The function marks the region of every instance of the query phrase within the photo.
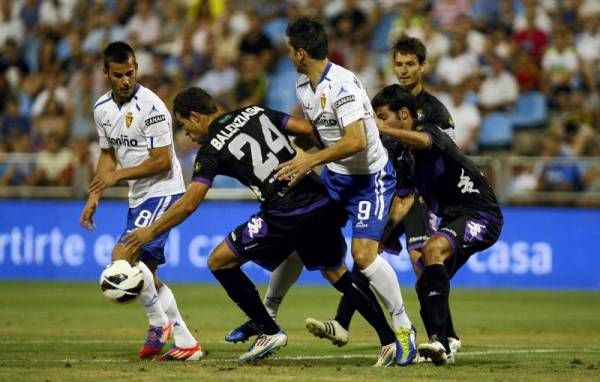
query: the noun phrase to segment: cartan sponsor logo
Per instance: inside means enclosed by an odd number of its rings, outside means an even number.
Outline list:
[[[334,104],[335,108],[338,108],[343,105],[350,102],[354,101],[355,99],[354,95],[349,95],[347,96],[346,96],[337,100]]]
[[[115,138],[108,138],[109,141],[111,145],[116,146],[137,147],[139,142],[135,139],[131,139],[124,135],[119,136],[121,137]]]
[[[149,126],[156,123],[161,122],[166,120],[166,116],[164,114],[160,114],[152,117],[145,120],[145,125],[148,126]]]

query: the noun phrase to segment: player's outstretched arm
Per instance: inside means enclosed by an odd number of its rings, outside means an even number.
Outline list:
[[[428,149],[431,145],[431,138],[429,134],[422,132],[411,130],[404,130],[390,127],[384,123],[378,121],[377,124],[379,131],[383,134],[399,140],[411,149],[422,150]]]
[[[324,149],[311,153],[306,153],[303,155],[298,155],[291,160],[280,164],[275,177],[280,180],[291,179],[290,185],[295,184],[314,167],[346,158],[357,153],[366,148],[367,142],[364,125],[362,120],[358,120],[348,125],[344,130],[344,134],[338,142]]]
[[[80,217],[80,223],[85,229],[92,230],[96,227],[93,218],[95,212],[101,195],[101,191],[91,192],[90,190],[88,198]],[[114,151],[111,147],[110,149],[102,149],[98,161],[96,168],[96,176],[92,180],[88,189],[88,192],[98,176],[102,177],[105,173],[113,172],[117,166],[117,163]]]
[[[162,216],[149,226],[136,229],[125,236],[124,241],[126,250],[134,252],[138,251],[144,244],[150,241],[164,231],[168,230],[184,221],[187,217],[195,211],[204,198],[209,188],[206,184],[198,182],[192,182],[188,187],[183,197],[166,210]]]

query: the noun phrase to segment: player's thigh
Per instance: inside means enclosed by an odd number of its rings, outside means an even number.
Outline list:
[[[226,236],[224,242],[235,255],[240,258],[242,262],[247,261],[252,261],[264,268],[271,271],[278,267],[294,250],[294,242],[290,239],[295,233],[294,218],[281,219],[260,213],[252,216],[247,222],[241,224]]]
[[[212,271],[223,269],[227,269],[235,267],[243,263],[245,261],[235,254],[224,239],[211,253],[208,260],[208,268]]]
[[[150,198],[134,208],[129,208],[128,212],[126,228],[120,237],[117,245],[116,250],[126,234],[138,228],[145,227],[151,224],[157,219],[183,195],[181,194]],[[164,249],[170,230],[167,230],[154,238],[143,246],[140,253],[126,255],[136,260],[138,258],[146,263],[155,262],[159,265],[165,263]]]
[[[421,198],[417,198],[402,221],[406,235],[407,251],[418,250],[420,251],[424,244],[429,238],[432,232],[435,232],[437,228],[437,217],[431,214],[426,204],[419,199]]]
[[[331,203],[327,205],[297,218],[298,228],[293,238],[294,245],[303,263],[308,270],[322,269],[328,269],[332,270],[337,269],[343,264],[347,248],[346,242],[342,232],[339,220],[335,216],[336,205]]]

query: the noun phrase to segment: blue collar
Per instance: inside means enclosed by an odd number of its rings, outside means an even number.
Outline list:
[[[136,83],[135,89],[131,97],[131,98],[121,105],[119,105],[113,93],[111,91],[111,97],[117,106],[119,110],[121,109],[122,105],[131,101],[131,99],[137,99],[137,97],[136,95],[139,90],[141,87],[139,83]]]

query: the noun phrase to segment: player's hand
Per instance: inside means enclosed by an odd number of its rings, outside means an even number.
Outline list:
[[[277,172],[274,177],[279,180],[289,180],[289,186],[292,186],[296,184],[313,169],[310,160],[310,154],[305,153],[303,150],[296,148],[296,156],[291,160],[280,164],[277,168]]]
[[[111,172],[106,172],[98,174],[94,177],[88,188],[88,193],[100,193],[105,189],[112,186],[117,183],[118,179],[117,180],[117,175],[115,171],[109,171]]]
[[[80,225],[87,229],[91,231],[95,229],[95,223],[93,217],[96,210],[98,204],[98,200],[94,199],[88,199],[80,217]]]
[[[128,233],[122,240],[126,250],[130,253],[135,253],[139,251],[143,246],[154,238],[151,230],[147,227],[142,227]]]

